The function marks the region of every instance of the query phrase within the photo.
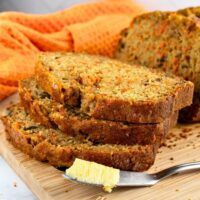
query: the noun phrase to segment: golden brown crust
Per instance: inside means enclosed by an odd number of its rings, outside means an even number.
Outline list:
[[[42,89],[38,87],[34,79],[29,79],[21,81],[19,85],[19,92],[21,103],[36,121],[48,127],[52,127],[56,124],[60,130],[69,135],[82,135],[92,141],[96,143],[108,144],[125,144],[129,145],[136,144],[144,145],[151,144],[159,146],[164,139],[170,128],[175,125],[177,120],[178,112],[174,113],[172,117],[168,118],[161,123],[155,124],[133,124],[123,123],[111,121],[100,120],[89,117],[85,118],[80,116],[82,114],[73,114],[66,108],[61,104],[54,101],[50,98],[45,97],[45,100],[42,99],[39,94],[44,94]]]
[[[189,85],[179,91],[181,92],[179,93],[178,93],[173,96],[169,97],[166,101],[160,102],[156,105],[152,102],[151,102],[144,104],[139,102],[134,104],[133,103],[125,104],[120,100],[104,100],[97,102],[97,104],[95,108],[93,113],[93,117],[99,119],[104,119],[106,120],[113,119],[116,121],[126,121],[128,122],[135,121],[138,123],[144,123],[148,120],[148,123],[161,123],[173,113],[178,110],[178,106],[183,105],[185,102],[187,106],[191,104],[191,96],[188,98],[178,99],[174,96],[185,97],[184,92],[186,91],[188,92],[188,96],[193,94],[193,90],[190,85]],[[177,106],[175,110],[174,105],[178,105]]]
[[[43,54],[36,64],[35,73],[36,71],[36,79],[39,85],[47,92],[57,101],[68,104],[72,106],[81,106],[82,111],[93,117],[97,119],[102,119],[116,121],[124,121],[132,123],[157,123],[161,122],[166,118],[172,115],[172,113],[192,103],[193,86],[192,82],[180,81],[179,82],[180,87],[174,86],[176,89],[173,90],[173,92],[169,92],[165,97],[157,101],[131,101],[120,99],[106,98],[105,95],[97,94],[95,97],[89,93],[85,94],[87,101],[84,101],[86,98],[82,99],[83,92],[82,94],[79,86],[75,85],[65,88],[61,79],[56,78],[52,75],[51,71],[51,67],[45,67],[46,63],[43,64],[42,57],[46,57],[48,61],[48,54]],[[183,95],[186,90],[187,92],[187,98]],[[63,57],[66,55],[58,55],[58,57]],[[73,80],[71,84],[74,84]],[[52,55],[49,54],[52,58]],[[91,56],[91,60],[93,59]],[[67,69],[67,63],[66,66]]]
[[[150,145],[142,146],[124,146],[114,145],[116,146],[108,145],[91,145],[90,143],[77,141],[78,139],[73,138],[74,142],[73,144],[69,144],[67,137],[62,135],[62,140],[58,139],[59,134],[56,130],[52,129],[47,130],[43,127],[33,123],[32,120],[30,123],[38,129],[33,132],[29,132],[25,129],[24,124],[26,124],[27,120],[31,120],[27,114],[24,120],[22,116],[22,121],[18,121],[19,118],[17,118],[14,109],[8,117],[3,117],[3,121],[8,139],[13,145],[21,150],[25,153],[41,161],[49,162],[52,165],[58,167],[62,166],[67,167],[71,166],[75,158],[79,158],[103,164],[124,170],[142,171],[146,170],[154,163],[155,157],[155,151],[154,147]],[[16,109],[20,110],[19,114],[22,115],[23,113],[22,108],[16,106],[15,110]],[[67,144],[62,143],[63,139]],[[44,133],[44,132],[48,131],[48,134]]]
[[[198,7],[191,7],[179,10],[177,12],[182,15],[189,17],[192,17],[195,21],[195,16],[198,23],[199,20],[198,19],[200,15],[200,6],[196,6]]]

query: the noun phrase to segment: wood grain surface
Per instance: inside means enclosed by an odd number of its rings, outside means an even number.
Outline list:
[[[93,199],[100,200],[120,200],[124,199],[129,200],[193,200],[200,200],[200,171],[176,175],[164,180],[156,185],[151,187],[139,188],[117,188],[110,194],[103,192],[102,189],[97,187],[86,185],[77,184],[63,179],[62,174],[63,172],[45,163],[42,163],[33,159],[19,151],[6,141],[5,136],[4,129],[1,123],[0,128],[0,150],[2,155],[10,165],[22,178],[39,199],[45,200],[47,199],[62,200],[66,199],[71,200]],[[168,147],[162,147],[159,151],[154,165],[148,172],[155,172],[174,165],[189,162],[200,161],[200,124],[195,124],[193,125],[179,125],[171,131],[172,137],[167,142]],[[0,104],[0,111],[2,112],[8,104],[15,102],[17,99],[16,95]]]

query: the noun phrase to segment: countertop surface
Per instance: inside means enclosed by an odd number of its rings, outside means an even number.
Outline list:
[[[0,200],[35,200],[37,199],[34,195],[18,176],[16,174],[12,169],[4,160],[1,156],[0,158]]]
[[[35,196],[23,182],[16,174],[12,169],[4,160],[0,155],[0,200],[33,200],[37,199]],[[53,12],[53,11],[65,8],[77,3],[86,2],[82,0],[70,1],[61,0],[55,1],[45,0],[41,0],[40,3],[36,3],[31,9],[32,10],[27,10],[27,0],[21,0],[20,2],[15,0],[1,0],[0,5],[0,11],[7,10],[14,10],[19,11],[21,10],[27,12],[35,12],[39,9],[40,5],[43,12]],[[175,0],[136,0],[144,5],[150,10],[174,10],[190,6],[200,6],[200,0],[195,0],[191,1],[187,0],[183,0],[179,1]],[[30,0],[28,1],[34,1]],[[17,6],[16,4],[17,1]],[[24,5],[24,10],[23,8]]]

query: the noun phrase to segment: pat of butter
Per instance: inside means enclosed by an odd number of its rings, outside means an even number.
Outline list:
[[[105,191],[109,192],[113,191],[112,190],[116,185],[119,181],[120,173],[119,169],[114,169],[116,168],[109,167],[93,162],[91,162],[83,160],[76,158],[73,164],[70,168],[66,170],[66,174],[73,178],[79,180],[77,181],[81,181],[93,184],[102,184]]]

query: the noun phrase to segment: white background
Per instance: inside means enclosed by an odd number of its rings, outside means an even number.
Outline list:
[[[7,11],[11,10],[28,12],[35,13],[47,13],[66,8],[72,5],[82,2],[89,2],[89,0],[60,0],[0,0],[0,11]],[[160,10],[173,10],[190,6],[196,6],[200,5],[200,0],[136,0],[134,1],[139,2],[144,5],[145,5],[151,10],[159,9]]]
[[[14,172],[3,159],[0,155],[0,200],[33,200],[37,199],[27,187]],[[66,8],[70,6],[82,2],[86,2],[82,0],[73,0],[75,1],[67,0],[0,0],[0,11],[6,11],[11,10],[27,12],[36,13],[47,13]],[[174,10],[190,6],[200,6],[200,0],[136,0],[150,10]],[[17,187],[14,187],[15,182],[17,185]]]

